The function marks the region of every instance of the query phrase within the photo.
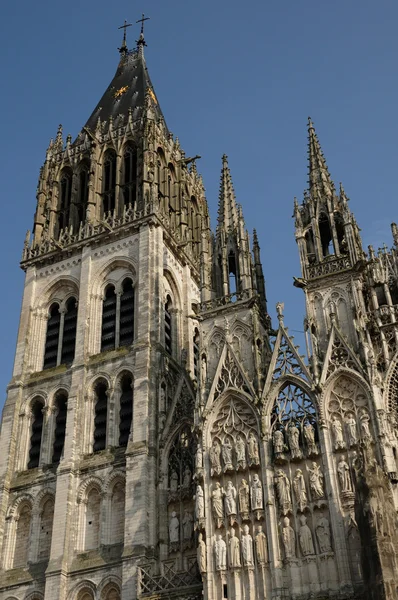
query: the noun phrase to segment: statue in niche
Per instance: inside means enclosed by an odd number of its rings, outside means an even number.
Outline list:
[[[160,411],[161,413],[166,412],[166,394],[165,387],[162,386],[160,389],[159,412]]]
[[[224,515],[223,506],[223,496],[222,489],[219,482],[216,482],[211,492],[213,516],[215,520],[218,528],[222,523]]]
[[[254,566],[253,549],[253,541],[252,537],[249,532],[249,528],[248,525],[244,525],[243,530],[242,539],[241,544],[242,542],[242,547],[243,565],[249,567]]]
[[[268,556],[267,541],[265,533],[262,531],[262,527],[260,524],[257,528],[257,533],[255,537],[255,542],[257,562],[261,565],[267,564],[268,560]]]
[[[316,500],[324,497],[323,480],[323,475],[319,466],[316,462],[312,462],[312,469],[308,469],[311,495],[314,500]]]
[[[254,474],[251,484],[251,502],[252,510],[259,510],[263,509],[263,495],[262,484],[259,478],[258,474]]]
[[[286,514],[291,508],[291,501],[290,482],[287,476],[283,470],[280,469],[275,472],[275,483],[279,504],[284,514]]]
[[[222,447],[222,456],[224,464],[224,472],[234,469],[232,461],[232,447],[230,439],[227,436],[224,440]]]
[[[349,467],[346,461],[344,456],[342,456],[339,461],[337,469],[338,473],[339,483],[340,483],[341,491],[345,493],[348,492],[352,492],[352,486],[351,479],[349,471]]]
[[[351,413],[350,412],[346,421],[347,434],[348,438],[348,443],[349,447],[355,446],[357,443],[357,428],[356,421],[353,414]]]
[[[249,459],[250,465],[258,465],[260,464],[259,455],[258,444],[257,439],[254,433],[250,431],[248,442],[248,449]]]
[[[182,523],[183,529],[183,538],[184,542],[191,542],[193,534],[193,518],[191,512],[190,514],[188,510],[185,510],[183,519]]]
[[[199,533],[198,540],[197,556],[197,560],[199,571],[201,574],[206,573],[207,569],[207,565],[206,546],[205,542],[203,541],[203,537],[202,533]]]
[[[240,543],[238,538],[236,537],[235,530],[231,527],[230,534],[229,546],[230,562],[230,566],[234,568],[241,567],[240,554]]]
[[[221,534],[216,534],[216,538],[214,543],[214,547],[215,565],[217,571],[226,570],[226,543],[222,538]]]
[[[361,431],[361,435],[362,439],[368,440],[372,439],[372,436],[370,432],[369,421],[370,423],[370,418],[367,412],[363,412],[363,413],[360,418]]]
[[[241,469],[245,470],[246,468],[246,447],[245,442],[242,436],[238,435],[236,439],[235,446],[236,455],[237,461],[237,470]]]
[[[201,361],[201,374],[202,384],[205,385],[207,380],[207,362],[206,357],[207,356],[203,355]]]
[[[214,440],[211,448],[209,453],[210,457],[211,467],[211,476],[215,475],[213,474],[219,475],[221,472],[221,463],[220,461],[221,449],[220,445],[217,440]]]
[[[170,492],[174,493],[177,492],[178,488],[178,480],[179,480],[177,472],[174,470],[173,470],[170,476]]]
[[[225,501],[225,507],[226,515],[228,516],[237,514],[236,501],[236,493],[237,495],[236,489],[233,485],[232,480],[227,482],[226,490],[224,491]]]
[[[317,521],[315,529],[320,551],[321,553],[325,553],[332,552],[331,541],[330,527],[328,519],[326,517],[322,517]]]
[[[283,432],[280,430],[275,430],[273,434],[273,443],[274,455],[278,455],[283,453],[285,449],[285,444]]]
[[[196,520],[198,520],[203,519],[205,515],[204,508],[204,493],[202,487],[198,484],[196,489],[195,502],[195,516]]]
[[[312,424],[309,422],[305,424],[303,429],[304,437],[307,447],[308,456],[314,455],[318,455],[318,449],[316,445],[315,438],[315,430]]]
[[[171,549],[174,551],[179,548],[179,520],[175,511],[172,511],[171,518],[169,524],[169,537]]]
[[[304,556],[313,555],[315,554],[312,536],[311,531],[307,524],[307,520],[305,516],[301,515],[299,519],[301,524],[299,531],[299,537],[300,547],[301,551]]]
[[[239,512],[244,515],[248,513],[249,511],[249,486],[246,480],[242,479],[241,483],[238,490],[239,504]]]
[[[296,558],[295,543],[295,533],[293,529],[290,525],[290,521],[288,517],[283,518],[282,539],[285,552],[285,557],[288,559]]]
[[[190,487],[192,478],[192,474],[190,469],[189,466],[186,466],[186,467],[183,474],[183,486],[186,490],[187,489]]]
[[[198,444],[195,456],[195,466],[196,470],[199,470],[203,468],[203,452],[200,444]]]
[[[287,435],[288,435],[289,448],[291,453],[291,458],[293,459],[298,458],[296,459],[302,458],[302,454],[299,446],[300,436],[299,431],[295,424],[291,423],[289,426]]]
[[[297,469],[293,482],[293,487],[297,503],[301,512],[302,512],[307,505],[308,502],[304,477],[301,469]]]
[[[333,433],[334,441],[334,446],[335,450],[344,449],[345,447],[343,436],[342,427],[340,420],[334,415],[332,418],[331,427]]]

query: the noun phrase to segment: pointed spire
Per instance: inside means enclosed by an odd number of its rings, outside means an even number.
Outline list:
[[[238,209],[235,197],[230,170],[228,164],[228,157],[224,154],[222,158],[222,168],[220,182],[219,204],[218,213],[218,226],[222,227],[226,230],[235,229],[238,227],[239,220],[238,213]]]
[[[312,198],[322,198],[326,196],[333,196],[334,186],[329,173],[328,169],[315,129],[310,117],[308,119],[308,141],[309,147],[308,151],[309,157],[309,190]]]

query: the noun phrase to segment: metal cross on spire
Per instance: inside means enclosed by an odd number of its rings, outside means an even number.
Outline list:
[[[144,53],[143,52],[143,48],[147,45],[144,38],[144,22],[150,18],[145,16],[143,12],[142,15],[141,19],[137,20],[136,23],[141,23],[141,29],[139,38],[137,41],[137,48],[140,54]]]
[[[140,32],[143,37],[144,34],[144,23],[146,20],[150,20],[150,18],[145,16],[143,12],[142,15],[141,19],[137,20],[136,23],[141,23],[141,30]]]
[[[131,23],[127,23],[127,20],[125,20],[123,25],[117,28],[120,30],[120,29],[124,29],[123,39],[121,47],[119,48],[119,52],[123,53],[127,51],[126,36],[126,29],[132,25]]]

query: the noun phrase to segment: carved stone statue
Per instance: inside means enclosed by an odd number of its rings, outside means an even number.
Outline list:
[[[259,465],[260,461],[259,458],[259,454],[257,438],[253,432],[250,432],[248,442],[248,449],[249,459],[250,465]]]
[[[236,499],[236,493],[237,495],[236,489],[233,485],[232,481],[228,481],[226,488],[224,492],[225,500],[225,507],[226,515],[228,516],[237,514]]]
[[[203,452],[200,444],[198,444],[195,457],[195,466],[196,470],[203,468]]]
[[[285,444],[283,432],[279,430],[275,430],[273,434],[273,444],[274,454],[276,455],[281,454],[283,453],[285,448]]]
[[[283,470],[277,470],[275,474],[275,483],[278,501],[281,508],[285,515],[291,507],[291,501],[290,482],[287,476]]]
[[[213,476],[214,474],[219,475],[221,472],[221,463],[220,461],[221,449],[220,445],[217,440],[214,440],[211,448],[209,453],[211,465],[211,475]]]
[[[318,449],[316,445],[315,438],[315,430],[312,424],[310,423],[306,423],[303,429],[304,437],[306,443],[308,455],[310,456],[315,454],[316,456],[318,453]]]
[[[205,356],[203,354],[201,361],[201,374],[202,384],[205,385],[207,378],[207,361]]]
[[[348,439],[348,443],[349,447],[355,446],[357,443],[357,430],[356,421],[353,414],[351,413],[350,412],[346,421],[346,426]]]
[[[186,467],[183,474],[183,487],[187,489],[188,488],[190,487],[192,479],[192,474],[190,469],[187,465]]]
[[[324,497],[323,480],[323,475],[319,466],[316,462],[312,462],[312,469],[308,469],[310,486],[311,495],[314,501]]]
[[[251,485],[251,504],[252,510],[258,510],[263,508],[263,495],[262,484],[259,478],[258,474],[254,474]]]
[[[235,530],[231,527],[230,534],[229,546],[230,562],[230,567],[236,568],[241,566],[240,555],[240,543],[238,539],[235,534]]]
[[[246,480],[242,479],[241,483],[238,490],[239,504],[239,511],[241,514],[245,514],[249,512],[249,486]]]
[[[178,545],[179,541],[179,519],[177,518],[177,514],[174,510],[171,515],[171,518],[169,524],[169,538],[171,546]]]
[[[253,547],[253,541],[252,537],[249,532],[249,528],[248,525],[244,525],[243,529],[242,540],[242,547],[243,565],[249,567],[254,566]]]
[[[331,425],[332,433],[333,431],[334,442],[334,446],[335,450],[344,449],[345,447],[343,436],[342,427],[340,420],[334,415],[332,419]]]
[[[282,539],[285,552],[285,556],[287,559],[296,558],[295,541],[295,533],[293,529],[290,525],[290,521],[288,517],[283,518]]]
[[[312,536],[311,531],[306,522],[306,517],[302,514],[299,519],[301,524],[299,531],[299,536],[300,548],[303,555],[306,556],[315,554]]]
[[[332,552],[331,541],[330,527],[328,519],[323,517],[317,521],[316,528],[316,534],[319,546],[320,552],[323,553]]]
[[[235,446],[236,455],[237,461],[237,469],[246,469],[246,448],[245,441],[241,435],[238,435],[236,439]]]
[[[198,540],[197,556],[197,560],[199,571],[202,575],[202,573],[206,573],[207,569],[207,565],[206,546],[205,542],[203,541],[203,537],[202,533],[199,533]]]
[[[203,519],[205,515],[204,504],[204,493],[202,487],[198,484],[196,489],[195,502],[195,518],[198,520]]]
[[[221,487],[219,482],[216,482],[211,492],[212,502],[213,517],[214,517],[217,523],[223,520],[224,515],[223,506],[223,496]]]
[[[344,456],[342,456],[339,461],[337,469],[341,490],[343,492],[352,492],[352,486],[349,468]]]
[[[301,469],[297,469],[296,472],[293,483],[293,487],[296,499],[296,501],[300,511],[304,510],[308,503],[304,477]]]
[[[170,476],[170,492],[177,492],[178,488],[178,475],[176,471],[174,470],[173,470]]]
[[[255,537],[255,542],[257,562],[262,565],[268,562],[268,556],[267,541],[265,533],[262,531],[262,527],[260,524],[257,528],[257,533]]]
[[[226,437],[223,443],[222,448],[222,456],[224,464],[224,472],[228,471],[229,470],[233,470],[232,455],[232,447],[230,439]]]
[[[361,429],[361,435],[362,439],[368,439],[368,440],[372,439],[372,436],[370,432],[369,421],[370,423],[370,418],[367,412],[365,412],[361,415],[360,419]]]
[[[291,458],[301,458],[302,455],[299,444],[300,436],[298,428],[293,424],[291,424],[288,429],[288,437],[289,447],[291,454]]]
[[[216,570],[218,571],[222,570],[226,570],[226,542],[222,539],[221,534],[217,534],[216,539],[214,543],[214,550],[215,562]]]
[[[183,527],[183,538],[185,541],[189,541],[192,539],[193,531],[193,519],[192,514],[187,511],[189,510],[185,510],[183,519],[182,523]]]

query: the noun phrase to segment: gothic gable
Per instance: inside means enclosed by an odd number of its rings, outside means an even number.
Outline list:
[[[361,375],[365,375],[360,362],[351,348],[335,324],[334,324],[331,331],[329,342],[321,375],[320,382],[322,384],[335,372],[340,368],[345,368],[355,371]]]

